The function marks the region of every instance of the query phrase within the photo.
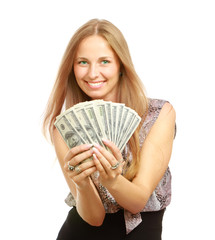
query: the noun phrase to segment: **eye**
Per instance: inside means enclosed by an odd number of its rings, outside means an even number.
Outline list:
[[[101,64],[102,63],[103,64],[107,64],[111,62],[107,60],[102,60]]]
[[[79,61],[78,64],[82,65],[86,65],[87,63],[87,61]]]

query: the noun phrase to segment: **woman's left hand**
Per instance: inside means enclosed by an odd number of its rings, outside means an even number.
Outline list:
[[[108,140],[103,140],[103,143],[111,150],[109,151],[103,147],[97,144],[94,144],[93,151],[93,157],[95,165],[100,174],[99,178],[102,185],[107,187],[113,184],[118,176],[123,173],[122,172],[123,166],[124,164],[122,155],[120,151],[113,142],[112,142]]]

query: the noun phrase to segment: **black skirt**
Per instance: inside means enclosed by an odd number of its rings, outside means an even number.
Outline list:
[[[124,213],[122,209],[116,213],[106,214],[103,224],[99,227],[91,226],[80,217],[75,207],[73,207],[69,212],[67,217],[58,234],[57,240],[85,240],[89,239],[96,240],[154,240],[161,240],[162,228],[162,222],[163,216],[165,209],[159,211],[149,212],[145,212],[141,213],[142,218],[142,222],[132,231],[128,234],[126,234],[126,231],[124,217]]]

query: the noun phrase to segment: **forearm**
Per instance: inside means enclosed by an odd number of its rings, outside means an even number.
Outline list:
[[[96,226],[97,226],[101,225],[104,219],[105,215],[105,210],[99,195],[91,179],[89,179],[89,184],[85,187],[80,188],[76,187],[76,204],[77,210],[79,214],[85,221],[91,225]]]
[[[95,144],[93,149],[94,153],[93,155],[95,164],[97,169],[100,173],[100,181],[103,186],[106,187],[111,194],[115,199],[118,204],[125,209],[126,209],[133,213],[136,213],[143,209],[147,202],[150,195],[149,192],[144,185],[136,182],[131,182],[121,175],[123,165],[121,163],[115,170],[110,167],[114,165],[114,159],[113,155],[100,146]],[[115,158],[118,159],[122,158],[121,153],[112,143],[106,140],[106,144],[111,150],[115,154]]]
[[[142,210],[146,204],[150,196],[150,194],[146,187],[137,185],[135,183],[131,182],[121,175],[119,175],[114,181],[106,185],[106,186],[108,190],[115,199],[116,201],[120,206],[134,214]]]

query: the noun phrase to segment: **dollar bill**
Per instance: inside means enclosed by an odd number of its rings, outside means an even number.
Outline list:
[[[81,123],[82,125],[88,133],[89,134],[91,139],[92,139],[92,143],[96,143],[102,146],[104,146],[104,145],[100,137],[99,136],[99,132],[98,135],[96,131],[97,129],[93,127],[92,123],[89,118],[85,110],[86,109],[81,108],[77,107],[79,108],[74,108],[76,115]]]
[[[106,102],[105,105],[106,110],[107,114],[107,119],[108,117],[107,121],[109,126],[109,134],[110,136],[109,140],[112,141],[113,141],[113,136],[112,131],[113,133],[112,124],[112,109],[111,102]]]
[[[130,125],[131,125],[133,120],[135,116],[135,112],[131,109],[127,107],[125,107],[126,110],[125,115],[126,113],[126,118],[124,119],[125,121],[121,129],[120,138],[118,143],[116,144],[119,146],[121,145],[123,141],[125,141],[124,139],[126,135],[126,133],[129,129]]]
[[[103,133],[103,135],[106,139],[110,139],[110,131],[108,121],[107,110],[106,112],[105,102],[103,101],[97,101],[95,104],[94,111],[95,109],[96,118],[98,119],[98,123],[99,122],[102,129],[101,129]]]
[[[117,109],[117,104],[113,103],[111,104],[112,118],[112,142],[116,144],[116,136],[117,120],[117,111],[118,107]]]
[[[126,131],[125,136],[124,135],[122,141],[121,139],[121,144],[117,147],[121,150],[119,151],[123,151],[124,148],[127,143],[138,126],[141,120],[141,118],[137,115],[135,115],[134,119],[132,121],[131,125],[129,127],[128,131]]]
[[[91,102],[89,103],[85,105],[84,104],[84,108],[88,117],[97,133],[100,139],[104,138],[102,128],[100,124],[101,124],[98,119],[97,117],[94,109],[95,105],[96,102]]]
[[[124,104],[120,104],[120,102],[117,106],[117,124],[116,128],[115,143],[117,144],[119,139],[121,126],[122,122],[122,120],[123,110],[125,106]]]
[[[118,146],[121,140],[123,133],[123,131],[126,121],[129,111],[129,108],[128,107],[124,107],[122,113],[121,124],[118,131],[118,136],[116,145]]]
[[[55,125],[58,130],[69,148],[72,148],[79,145],[84,144],[86,143],[82,137],[79,134],[74,127],[70,124],[68,120],[65,116],[61,116],[55,123]]]
[[[92,143],[92,140],[88,134],[88,133],[82,125],[78,119],[78,118],[74,112],[74,111],[75,110],[71,109],[65,113],[65,116],[71,124],[71,125],[75,127],[76,130],[79,134],[84,140],[87,143]]]
[[[80,144],[89,143],[96,143],[104,147],[109,150],[102,142],[102,138],[109,139],[122,151],[127,143],[139,124],[141,119],[135,111],[121,103],[114,103],[110,101],[97,100],[88,101],[79,103],[68,109],[56,117],[55,125],[57,129],[58,129],[69,148],[76,146]]]

